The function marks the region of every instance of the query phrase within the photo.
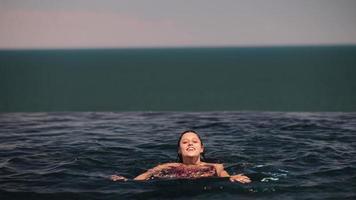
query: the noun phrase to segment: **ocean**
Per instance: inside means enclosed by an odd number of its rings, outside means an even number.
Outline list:
[[[356,78],[356,45],[344,46],[254,47],[112,49],[0,50],[0,199],[105,199],[295,199],[356,199]],[[244,173],[253,181],[249,184],[231,183],[227,179],[214,177],[191,180],[162,180],[114,182],[109,179],[110,175],[117,174],[132,178],[160,163],[176,161],[178,133],[191,128],[200,134],[204,143],[208,162],[222,163],[230,174]]]
[[[245,112],[227,111],[205,112],[146,112],[13,112],[0,114],[0,200],[15,199],[106,199],[242,199],[356,199],[356,112]],[[227,171],[231,174],[243,173],[251,178],[252,182],[248,184],[233,183],[225,178],[205,178],[193,180],[162,180],[114,182],[108,178],[113,174],[119,174],[131,178],[160,163],[176,161],[177,155],[177,142],[179,133],[188,129],[194,129],[200,134],[205,146],[207,162],[223,163]]]
[[[0,112],[31,112],[96,111],[265,111],[356,112],[356,46],[303,46],[299,47],[256,47],[186,48],[117,49],[85,49],[63,50],[0,50]]]

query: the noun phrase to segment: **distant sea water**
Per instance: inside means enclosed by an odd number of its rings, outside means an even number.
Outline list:
[[[0,112],[79,111],[233,111],[307,111],[311,112],[330,111],[356,112],[356,46],[312,46],[290,47],[202,48],[163,48],[141,49],[91,49],[69,50],[0,50]]]
[[[0,200],[27,199],[106,199],[238,199],[356,199],[356,113],[331,112],[218,112],[47,112],[25,113],[0,113]],[[222,163],[230,174],[244,173],[252,179],[252,183],[246,184],[232,183],[223,178],[206,178],[194,180],[162,180],[115,182],[108,179],[111,174],[118,174],[131,178],[158,164],[176,160],[177,142],[180,132],[187,129],[193,129],[200,133],[206,148],[207,161]]]

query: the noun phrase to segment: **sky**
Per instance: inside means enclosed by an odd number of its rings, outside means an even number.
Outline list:
[[[181,47],[224,46],[274,46],[297,45],[356,45],[356,0],[350,0],[0,0],[0,49],[75,48],[115,48],[138,47]]]

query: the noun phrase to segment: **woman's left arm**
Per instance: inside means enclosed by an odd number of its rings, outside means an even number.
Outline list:
[[[250,178],[242,174],[234,175],[230,176],[226,170],[224,169],[223,164],[215,164],[215,166],[217,173],[219,177],[229,177],[230,181],[233,182],[237,181],[241,183],[249,183],[251,182]]]

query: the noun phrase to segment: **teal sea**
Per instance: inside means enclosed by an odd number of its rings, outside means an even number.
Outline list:
[[[41,50],[0,50],[0,112],[16,112],[23,111],[27,112],[50,111],[230,111],[336,111],[356,111],[356,46],[304,46],[298,47],[194,48],[161,48],[139,49]]]
[[[33,200],[56,199],[60,200],[95,199],[109,200],[120,199],[247,199],[301,199],[305,200],[346,199],[356,199],[356,113],[264,112],[67,112],[53,113],[38,112],[34,113],[0,113],[0,200]],[[177,161],[177,142],[180,132],[187,129],[194,129],[201,135],[205,148],[206,161],[222,163],[230,174],[243,173],[253,179],[250,184],[233,183],[223,178],[205,178],[193,180],[161,180],[114,182],[108,178],[113,174],[119,174],[131,179],[146,170],[160,163]]]
[[[356,199],[356,46],[303,46],[297,47],[191,48],[105,49],[49,50],[0,50],[0,200],[27,199],[104,199],[237,199]],[[207,162],[222,163],[230,174],[245,173],[253,182],[249,184],[230,183],[227,179],[214,177],[194,180],[162,180],[114,182],[108,178],[113,174],[118,174],[131,178],[160,163],[176,161],[178,133],[191,128],[200,134],[205,146]]]

